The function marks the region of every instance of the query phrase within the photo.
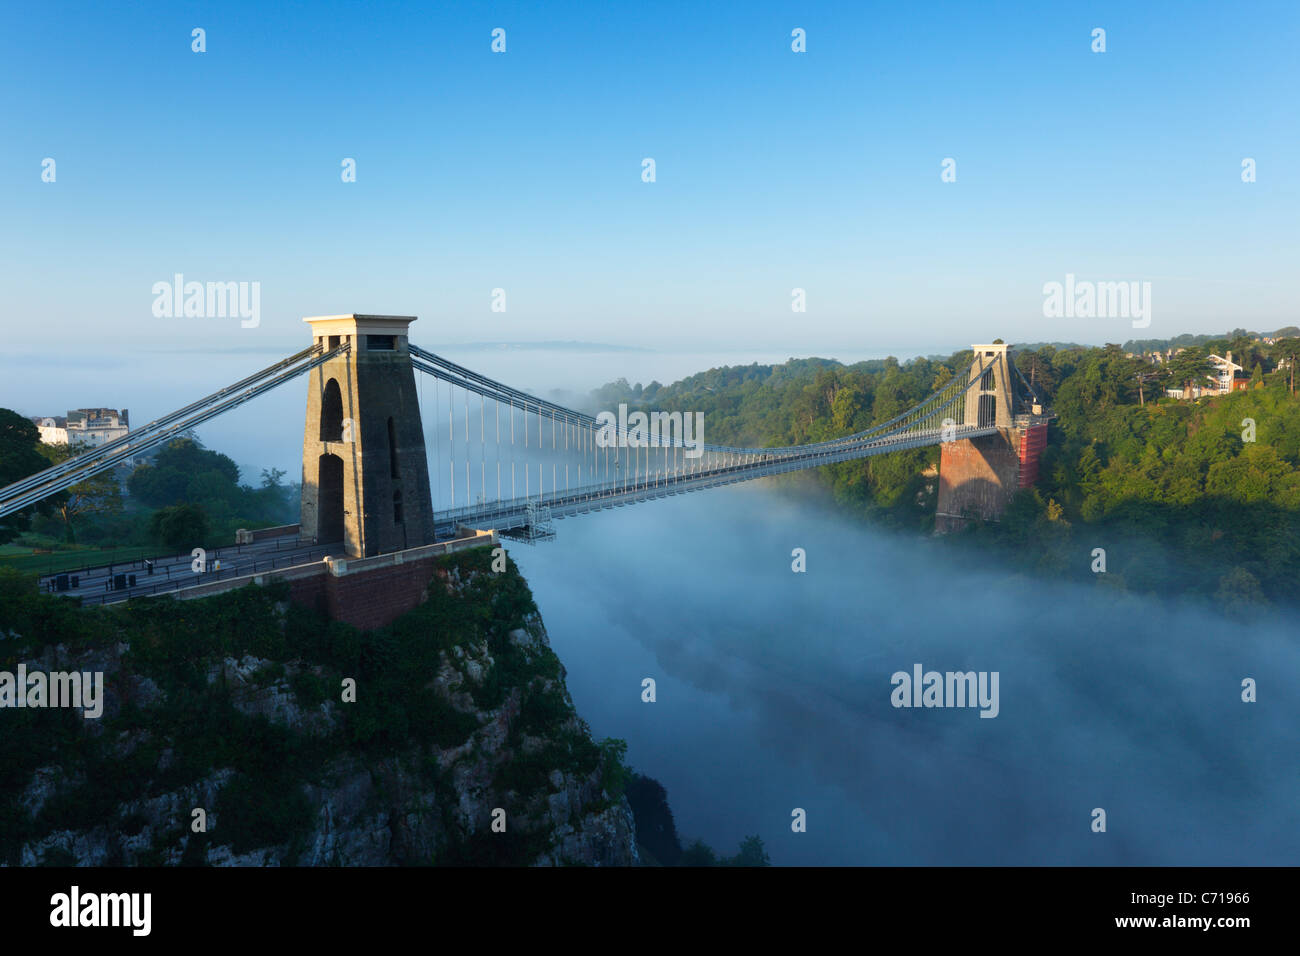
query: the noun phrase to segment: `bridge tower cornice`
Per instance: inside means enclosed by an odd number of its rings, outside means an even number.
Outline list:
[[[358,335],[370,334],[407,336],[410,323],[418,319],[414,316],[380,315],[358,314],[347,314],[305,317],[302,321],[311,325],[313,337],[318,340],[333,335]]]

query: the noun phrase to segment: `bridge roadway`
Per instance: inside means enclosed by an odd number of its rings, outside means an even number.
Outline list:
[[[153,575],[149,574],[144,559],[68,572],[70,578],[77,575],[79,587],[62,591],[52,590],[57,574],[41,575],[40,586],[43,591],[79,598],[83,604],[111,604],[133,598],[173,592],[186,588],[240,576],[266,572],[320,560],[328,554],[344,555],[343,542],[322,545],[300,541],[295,532],[247,544],[207,550],[207,570],[200,573],[193,571],[191,553],[154,558]],[[135,575],[137,585],[120,590],[111,590],[112,579],[117,574]],[[215,567],[219,559],[220,571]]]
[[[454,536],[458,526],[505,531],[525,527],[530,521],[529,504],[542,504],[549,508],[550,516],[557,519],[758,478],[867,457],[882,453],[939,444],[944,438],[942,426],[832,445],[820,445],[806,453],[788,454],[774,460],[761,460],[693,473],[656,473],[632,486],[609,484],[588,486],[539,498],[520,499],[468,506],[435,512],[435,532],[438,539]],[[997,433],[997,428],[959,425],[951,429],[949,440],[969,439]]]

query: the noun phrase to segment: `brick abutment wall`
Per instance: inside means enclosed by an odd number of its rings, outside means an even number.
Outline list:
[[[290,599],[294,602],[320,611],[330,617],[367,631],[386,625],[423,602],[438,559],[444,555],[476,547],[497,547],[498,540],[494,532],[480,532],[454,541],[363,559],[327,559],[260,575],[251,575],[174,592],[179,600],[199,598],[248,585],[284,581],[290,584]]]
[[[942,443],[939,472],[939,489],[934,530],[939,534],[961,529],[969,519],[996,520],[1003,515],[1011,499],[1020,488],[1031,486],[1037,475],[1038,457],[1045,443],[1046,424],[1024,428],[1000,428],[997,434]]]
[[[369,630],[384,626],[421,603],[434,573],[437,555],[415,561],[361,570],[340,575],[325,573],[309,578],[291,581],[291,601],[320,610],[332,619],[350,624],[362,630]]]

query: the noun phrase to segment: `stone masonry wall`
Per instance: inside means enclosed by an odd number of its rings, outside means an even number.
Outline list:
[[[334,619],[348,623],[362,630],[368,630],[383,626],[415,607],[424,599],[438,556],[431,556],[420,560],[359,571],[337,576],[328,573],[291,582],[291,600],[318,609]]]
[[[998,434],[944,443],[941,447],[938,496],[935,525],[936,532],[945,533],[960,529],[966,522],[968,515],[991,521],[1000,518],[1011,498],[1019,488],[1020,455],[1020,429],[999,429]]]

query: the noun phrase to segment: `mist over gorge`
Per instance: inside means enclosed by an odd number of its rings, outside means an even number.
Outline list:
[[[758,831],[778,864],[1279,864],[1294,861],[1300,845],[1290,816],[1300,791],[1292,766],[1300,650],[1281,613],[1258,618],[1249,626],[1187,603],[1127,595],[1096,582],[1081,551],[1078,582],[1039,581],[934,540],[884,533],[850,520],[800,493],[760,482],[559,523],[556,543],[511,549],[535,595],[578,707],[597,733],[626,737],[630,763],[666,784],[681,834],[723,845]],[[981,720],[970,708],[896,709],[890,705],[890,675],[918,662],[940,671],[998,671],[1002,704],[997,719]],[[1242,703],[1240,682],[1250,676],[1259,684],[1259,703]],[[1107,833],[1090,832],[1090,813],[1100,806],[1108,816]],[[794,808],[808,810],[807,833],[789,831]],[[807,573],[791,572],[791,549],[807,550]],[[642,678],[656,678],[657,702],[641,702]]]

